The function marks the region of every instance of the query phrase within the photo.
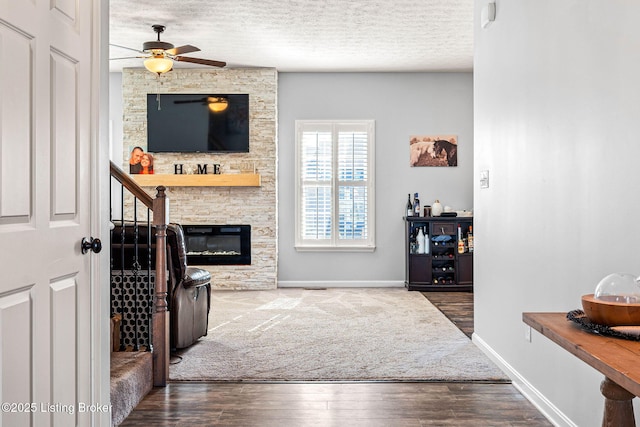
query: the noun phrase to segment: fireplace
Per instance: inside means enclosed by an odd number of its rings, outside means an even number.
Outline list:
[[[188,265],[251,265],[251,225],[183,225],[187,254]]]

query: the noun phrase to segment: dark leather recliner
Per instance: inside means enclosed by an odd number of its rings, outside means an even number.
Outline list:
[[[208,315],[210,310],[211,288],[211,275],[208,271],[195,267],[188,267],[187,262],[187,253],[183,229],[180,224],[168,224],[167,234],[169,281],[170,287],[169,298],[171,347],[178,349],[188,347],[201,337],[207,335],[208,325]]]
[[[168,295],[167,299],[170,317],[170,344],[172,348],[180,349],[189,346],[203,336],[207,335],[208,325],[208,315],[210,310],[211,276],[208,271],[187,265],[187,256],[183,229],[179,224],[171,223],[167,225],[167,247]],[[120,244],[122,237],[121,224],[116,220],[115,227],[112,231],[112,270],[121,270],[123,248],[125,256],[124,267],[127,271],[132,268],[135,254],[133,246],[134,238],[134,228],[133,223],[125,221],[125,245]],[[138,223],[138,245],[137,252],[140,269],[147,269],[149,259],[147,245],[148,228],[146,223]],[[152,245],[151,268],[155,268],[155,234],[153,232],[151,241]]]

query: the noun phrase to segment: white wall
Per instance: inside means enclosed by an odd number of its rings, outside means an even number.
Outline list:
[[[579,427],[600,425],[604,400],[598,390],[602,375],[535,332],[531,343],[525,341],[522,311],[568,311],[580,307],[580,296],[592,292],[600,279],[608,273],[620,271],[640,274],[639,228],[636,223],[640,209],[639,177],[640,89],[640,3],[622,0],[604,2],[593,0],[497,0],[497,20],[484,30],[476,22],[474,79],[475,143],[474,201],[475,205],[475,328],[477,341],[498,354],[508,366],[524,378],[523,386],[539,392]],[[480,189],[477,179],[481,170],[490,170],[490,189]],[[476,0],[476,19],[487,0]]]
[[[109,160],[120,166],[122,163],[123,141],[123,105],[122,82],[122,73],[109,73]],[[114,178],[111,178],[111,202],[110,207],[111,219],[121,219],[122,205],[121,198],[122,194],[121,187]]]
[[[473,170],[473,122],[472,73],[350,73],[279,73],[278,98],[278,191],[279,217],[278,236],[279,250],[278,281],[280,286],[317,281],[330,286],[359,284],[404,285],[403,218],[408,193],[418,192],[423,203],[431,204],[436,198],[455,209],[471,209],[473,200],[472,188]],[[294,178],[294,153],[295,145],[294,122],[298,119],[373,119],[376,123],[376,229],[377,247],[374,253],[338,253],[296,252],[294,248]],[[458,134],[459,151],[457,167],[421,167],[413,168],[409,166],[409,136],[428,134]]]
[[[122,82],[122,73],[109,73],[109,102],[110,148],[110,160],[120,166],[122,162],[123,142],[123,105]]]

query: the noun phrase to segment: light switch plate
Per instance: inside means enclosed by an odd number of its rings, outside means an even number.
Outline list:
[[[489,170],[482,170],[480,173],[480,188],[483,189],[489,188]]]

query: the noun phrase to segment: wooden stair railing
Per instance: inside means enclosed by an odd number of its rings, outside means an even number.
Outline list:
[[[153,376],[154,387],[166,387],[169,375],[170,350],[169,335],[169,321],[167,299],[167,269],[166,250],[156,250],[155,269],[156,273],[154,297],[153,302],[154,306],[152,318],[152,342]],[[153,224],[156,230],[155,243],[155,248],[166,248],[166,234],[168,218],[165,188],[164,186],[158,186],[155,198],[151,197],[127,174],[111,161],[110,168],[111,176],[117,180],[124,187],[153,212]]]

